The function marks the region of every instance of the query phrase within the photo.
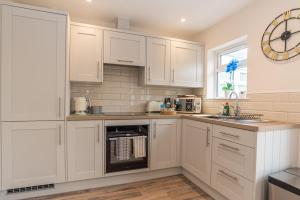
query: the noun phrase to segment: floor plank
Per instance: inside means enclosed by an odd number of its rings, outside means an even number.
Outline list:
[[[42,197],[35,198],[31,198],[31,200],[214,200],[212,198],[184,177],[181,175],[177,175],[179,176],[174,176],[157,179],[115,186],[100,188],[92,189],[61,194]]]

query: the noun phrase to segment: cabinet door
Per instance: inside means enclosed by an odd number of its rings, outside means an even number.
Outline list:
[[[97,82],[103,82],[103,75],[102,52],[102,45],[103,31],[96,28],[82,26],[72,25],[71,28],[70,54],[70,81]]]
[[[181,42],[175,41],[171,41],[171,65],[172,69],[171,73],[172,78],[171,79],[172,85],[176,86],[191,87],[203,87],[203,82],[202,78],[203,74],[203,63],[202,65],[203,60],[201,54],[202,54],[202,50],[198,45]]]
[[[63,182],[65,181],[65,164],[64,147],[65,149],[64,140],[64,122],[53,122],[8,122],[2,123],[2,162],[3,166],[2,170],[3,180],[3,189],[31,186],[43,184],[47,184]]]
[[[178,166],[178,155],[179,147],[177,146],[177,142],[179,134],[177,123],[177,122],[176,118],[175,120],[152,120],[152,128],[151,151],[151,169],[161,169],[174,167]]]
[[[96,121],[80,121],[76,122],[68,122],[67,128],[68,148],[68,180],[72,181],[102,177],[103,163],[103,127],[102,122]]]
[[[145,66],[145,37],[143,36],[125,33],[110,31],[104,31],[104,63],[106,63],[122,65]]]
[[[170,83],[170,75],[171,71],[170,64],[170,58],[171,60],[170,53],[171,49],[170,44],[170,40],[155,38],[148,37],[147,40],[147,62],[146,77],[146,84],[151,85],[169,85]]]
[[[2,120],[5,121],[46,120],[62,120],[64,117],[64,95],[65,87],[66,35],[66,26],[67,28],[66,16],[17,7],[3,6],[2,19],[2,35],[1,40],[2,44],[1,59],[2,57],[1,68],[2,72],[1,75],[1,104]]]
[[[211,167],[211,163],[212,145],[211,146],[212,137],[211,130],[213,125],[195,121],[185,120],[183,122],[183,133],[182,140],[183,144],[182,165],[185,169],[197,177],[205,183],[210,184]]]

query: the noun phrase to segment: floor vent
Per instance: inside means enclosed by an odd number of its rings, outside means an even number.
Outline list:
[[[12,194],[21,193],[35,191],[46,190],[50,189],[54,189],[55,187],[55,185],[53,184],[44,184],[46,185],[41,185],[33,186],[25,187],[17,188],[9,189],[7,190],[7,194]]]

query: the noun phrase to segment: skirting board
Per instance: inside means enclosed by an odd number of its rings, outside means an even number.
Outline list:
[[[170,168],[172,169],[158,170],[146,172],[142,172],[133,174],[120,175],[98,178],[100,179],[95,179],[80,181],[64,183],[59,184],[55,184],[55,189],[45,190],[40,191],[16,194],[7,195],[5,190],[0,192],[0,200],[18,200],[20,199],[36,197],[48,195],[63,193],[76,191],[101,187],[124,184],[129,183],[141,181],[170,176],[177,175],[181,174],[182,168]]]
[[[192,174],[184,169],[182,169],[182,175],[186,177],[189,180],[200,188],[205,192],[210,195],[210,196],[216,200],[228,200],[228,199],[220,194],[215,190],[208,185],[197,178]]]

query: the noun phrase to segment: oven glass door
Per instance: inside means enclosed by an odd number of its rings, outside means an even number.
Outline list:
[[[112,130],[107,129],[106,138],[106,173],[123,171],[137,169],[148,168],[148,129],[142,129],[144,130],[139,132],[135,130],[126,129],[124,130],[120,129],[116,132],[115,130],[111,131]]]

